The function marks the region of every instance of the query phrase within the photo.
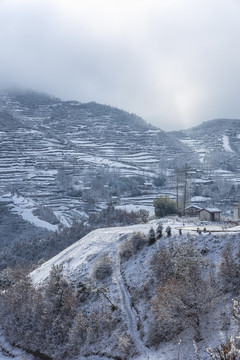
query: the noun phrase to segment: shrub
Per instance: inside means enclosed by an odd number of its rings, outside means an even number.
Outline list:
[[[150,246],[154,244],[156,240],[155,233],[154,229],[152,227],[149,231],[148,238],[148,245],[150,245]]]
[[[222,259],[220,267],[220,276],[223,287],[223,290],[227,292],[232,290],[235,294],[239,294],[240,290],[240,265],[239,261],[236,260],[232,251],[229,245],[227,245],[224,250],[222,254]]]
[[[111,276],[112,274],[112,261],[109,256],[105,255],[102,255],[99,260],[97,260],[94,266],[93,271],[93,275],[97,281],[102,281]]]
[[[157,187],[163,187],[166,183],[166,178],[162,176],[159,176],[153,179],[153,184]]]
[[[189,279],[180,279],[172,278],[163,286],[157,288],[157,296],[153,303],[153,309],[156,313],[156,317],[161,324],[166,322],[173,325],[173,330],[172,334],[174,337],[174,332],[177,330],[191,327],[194,332],[194,337],[197,342],[201,339],[200,328],[200,322],[203,314],[207,313],[213,304],[214,294],[208,283],[201,279],[197,280]]]
[[[172,236],[171,235],[171,227],[169,226],[167,226],[166,230],[165,230],[167,234],[168,237]]]
[[[215,349],[207,348],[207,353],[210,357],[213,360],[238,360],[239,358],[239,351],[236,350],[234,346],[233,342],[228,339],[227,339],[225,343],[221,343],[220,346],[216,347]]]
[[[173,250],[171,247],[170,249],[164,246],[161,246],[161,247],[153,256],[151,263],[153,267],[154,272],[156,276],[157,281],[163,284],[168,280],[174,275],[174,265],[173,254]]]
[[[208,312],[211,307],[215,304],[216,298],[215,288],[211,286],[211,284],[203,273],[207,267],[207,263],[202,257],[200,253],[190,244],[188,245],[179,246],[173,251],[168,251],[163,258],[161,266],[157,265],[156,270],[161,273],[161,269],[167,269],[168,259],[170,257],[171,266],[163,279],[163,284],[156,289],[157,296],[153,302],[153,308],[155,315],[161,326],[168,322],[172,328],[172,335],[181,329],[190,327],[193,328],[195,340],[201,339],[200,328],[200,323],[202,316]],[[172,260],[170,256],[172,254]]]
[[[44,221],[46,221],[52,224],[59,224],[60,222],[58,218],[56,216],[51,208],[46,206],[40,205],[39,207],[33,210],[33,214],[39,218],[40,219]]]
[[[158,218],[164,217],[165,216],[178,213],[177,209],[177,205],[175,201],[171,200],[168,196],[162,197],[162,196],[156,198],[153,203],[155,211],[155,216]]]
[[[158,239],[162,237],[162,235],[163,227],[161,223],[159,223],[156,230],[156,239]]]
[[[119,249],[119,255],[122,261],[126,261],[127,260],[132,256],[141,250],[148,242],[148,240],[145,234],[138,232],[136,233],[134,233],[131,235],[120,244]]]

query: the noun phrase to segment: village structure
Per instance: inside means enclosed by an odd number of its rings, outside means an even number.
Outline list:
[[[200,220],[213,221],[220,221],[220,215],[222,211],[218,209],[214,208],[204,208],[199,211],[199,216]]]
[[[195,216],[199,215],[200,220],[213,221],[220,221],[221,210],[216,208],[200,208],[199,206],[195,205],[189,205],[185,210],[185,214],[191,216]],[[238,212],[238,220],[240,217],[240,205],[239,203]]]
[[[199,216],[199,219],[203,221],[215,221],[219,222],[221,220],[221,216],[222,210],[218,209],[219,208],[199,207],[198,205],[192,204],[185,208],[185,215],[190,216]],[[234,203],[233,206],[233,220],[236,221],[240,221],[240,202],[238,203]]]
[[[234,204],[233,205],[233,217],[235,221],[239,221],[240,219],[240,203],[236,203]]]

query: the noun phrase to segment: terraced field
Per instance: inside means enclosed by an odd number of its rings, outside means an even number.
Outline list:
[[[189,195],[201,195],[206,192],[210,182],[219,184],[219,180],[230,183],[229,187],[240,185],[240,128],[238,120],[215,120],[204,123],[198,127],[184,131],[167,133],[148,124],[137,116],[109,106],[92,103],[84,104],[74,101],[64,101],[42,94],[30,92],[2,93],[0,100],[0,194],[12,202],[12,207],[19,206],[16,196],[26,198],[33,211],[42,206],[48,206],[63,225],[69,225],[75,219],[79,219],[111,202],[121,205],[152,206],[153,199],[160,194],[176,197],[176,170],[186,164],[190,167]],[[153,181],[158,175],[167,178],[166,186],[158,188]],[[221,197],[226,202],[231,201],[227,194]],[[181,197],[184,179],[178,189]],[[196,187],[206,183],[206,187]]]
[[[162,131],[147,124],[135,115],[107,106],[93,103],[83,104],[76,102],[64,102],[43,94],[30,93],[4,93],[0,99],[0,193],[12,200],[14,195],[20,195],[32,202],[34,210],[40,205],[49,206],[64,225],[71,223],[72,219],[82,217],[85,213],[94,210],[102,201],[92,190],[93,179],[101,174],[107,177],[142,177],[148,185],[142,186],[143,198],[139,197],[138,203],[148,198],[150,204],[158,191],[151,183],[151,179],[160,173],[167,163],[175,162],[177,157],[184,153],[186,157],[191,157],[191,151],[179,141]],[[105,189],[108,194],[105,198],[105,202],[110,201],[111,193],[109,185],[105,183]],[[124,203],[132,202],[131,196],[127,202],[125,193]]]

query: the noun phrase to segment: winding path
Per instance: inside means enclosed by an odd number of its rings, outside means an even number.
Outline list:
[[[129,334],[130,334],[135,344],[141,355],[146,355],[148,350],[141,339],[138,329],[138,316],[135,310],[131,305],[131,300],[129,292],[125,284],[124,279],[122,272],[120,260],[118,253],[117,247],[114,247],[114,251],[112,252],[112,256],[114,263],[114,275],[113,277],[116,282],[118,286],[121,298],[122,303],[122,307],[126,314]]]

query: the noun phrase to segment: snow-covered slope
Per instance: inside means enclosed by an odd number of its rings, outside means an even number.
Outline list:
[[[168,239],[164,229],[164,236],[153,245],[143,247],[141,251],[135,254],[127,261],[123,263],[121,257],[121,252],[128,236],[139,231],[147,234],[152,226],[156,230],[158,220],[146,224],[123,227],[107,228],[95,230],[47,262],[30,274],[36,286],[44,286],[53,265],[63,265],[63,274],[74,284],[79,281],[89,283],[93,286],[107,286],[109,299],[120,309],[138,354],[142,354],[137,360],[144,360],[148,358],[154,360],[175,360],[181,350],[181,359],[195,359],[195,346],[192,340],[191,330],[183,332],[172,341],[162,343],[157,350],[146,348],[147,339],[144,333],[149,326],[148,312],[149,308],[143,302],[143,289],[147,281],[151,282],[149,270],[153,255],[164,245],[169,246],[173,243],[178,245],[191,242],[206,258],[211,265],[218,266],[222,252],[226,244],[231,241],[231,246],[237,249],[239,227],[225,229],[218,225],[213,226],[210,222],[202,224],[196,219],[190,219],[171,218],[162,220],[163,227],[172,226],[172,236]],[[205,347],[218,345],[220,340],[224,341],[225,332],[220,329],[220,320],[208,324],[202,332],[203,338],[201,342],[197,344],[201,360],[206,358]],[[107,259],[111,260],[112,268],[111,279],[100,281],[93,280],[93,271],[101,259]],[[214,312],[213,317],[218,317],[222,310],[230,300],[225,298],[225,306],[222,302]],[[98,345],[100,354],[103,345],[107,354],[112,346],[107,341]],[[196,232],[197,227],[206,227],[207,232],[200,235]],[[134,300],[133,291],[139,294],[139,300]],[[100,306],[99,302],[91,303],[91,308]],[[183,234],[178,236],[180,227]],[[97,355],[91,359],[101,359]],[[86,358],[80,355],[79,360]],[[87,310],[90,304],[85,304]],[[234,323],[230,329],[234,329]],[[113,358],[109,354],[109,359]]]
[[[199,156],[199,160],[203,163],[210,163],[212,167],[217,166],[234,164],[236,166],[233,166],[234,171],[239,171],[238,159],[240,150],[240,142],[239,138],[240,130],[240,120],[236,119],[214,119],[216,120],[205,121],[200,125],[190,129],[171,133],[176,137],[191,148]]]
[[[144,180],[155,177],[160,159],[172,161],[182,153],[189,154],[189,149],[163,131],[148,124],[144,120],[137,116],[109,106],[92,103],[83,104],[75,101],[69,102],[58,99],[42,94],[31,92],[13,92],[0,94],[0,194],[8,192],[19,193],[24,197],[32,199],[39,204],[49,206],[63,225],[69,224],[73,218],[83,218],[89,197],[98,203],[97,194],[93,195],[91,189],[93,179],[100,174],[106,175],[107,181],[101,185],[101,190],[104,195],[100,197],[99,202],[108,202],[111,191],[109,184],[109,178],[115,175],[125,177],[142,176]],[[143,190],[154,192],[154,189],[145,188],[143,183]]]
[[[91,232],[87,235],[45,263],[31,274],[33,281],[36,285],[40,285],[44,283],[48,277],[53,265],[58,265],[63,266],[64,275],[70,278],[75,277],[81,272],[88,273],[91,269],[91,265],[104,253],[117,254],[117,247],[126,236],[135,232],[142,232],[147,234],[151,226],[156,227],[156,221],[146,224],[121,227],[115,227],[98,229]]]

